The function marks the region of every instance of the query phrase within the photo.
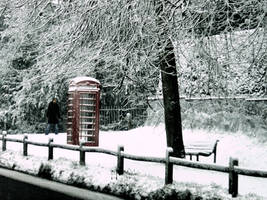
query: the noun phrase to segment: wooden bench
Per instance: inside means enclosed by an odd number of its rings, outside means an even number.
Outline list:
[[[192,160],[192,156],[196,156],[196,160],[199,161],[199,156],[203,156],[207,157],[211,155],[212,154],[214,154],[214,158],[213,160],[215,164],[216,162],[217,144],[219,141],[220,140],[206,141],[199,141],[195,140],[197,141],[191,141],[187,143],[185,143],[185,154],[190,156],[190,160]]]

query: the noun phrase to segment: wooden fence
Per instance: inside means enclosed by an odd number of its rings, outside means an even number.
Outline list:
[[[149,162],[160,163],[165,164],[165,184],[169,184],[173,183],[173,165],[177,165],[187,167],[201,169],[206,170],[210,170],[227,173],[229,174],[229,193],[235,198],[238,194],[238,175],[241,175],[257,177],[267,178],[267,171],[244,168],[238,166],[238,160],[230,157],[228,166],[213,164],[201,163],[173,157],[170,156],[173,151],[172,148],[166,148],[166,157],[150,157],[133,155],[124,153],[124,146],[118,146],[118,151],[113,151],[97,147],[86,147],[82,144],[79,146],[70,145],[54,144],[52,138],[49,139],[48,143],[44,143],[29,141],[27,135],[22,139],[7,138],[4,133],[0,139],[2,142],[2,151],[6,151],[6,146],[7,142],[17,142],[23,144],[23,155],[26,156],[28,155],[28,145],[32,145],[48,147],[48,160],[53,159],[53,148],[59,148],[69,150],[80,151],[80,165],[85,165],[86,152],[95,152],[107,154],[117,157],[117,162],[116,173],[120,175],[124,174],[124,159],[128,159],[132,160]]]

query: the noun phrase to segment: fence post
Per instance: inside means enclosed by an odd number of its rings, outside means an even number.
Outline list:
[[[2,138],[2,151],[6,151],[6,133],[3,133]]]
[[[169,146],[166,150],[166,154],[165,169],[165,185],[170,184],[174,183],[173,182],[173,163],[170,162],[170,154],[173,153],[173,149],[170,147]]]
[[[237,166],[238,166],[238,159],[233,159],[235,158],[230,157],[229,164],[229,194],[232,194],[232,197],[237,197],[238,193],[238,173],[235,172],[234,167]]]
[[[82,142],[80,142],[80,165],[83,165],[84,167],[85,163],[85,152],[83,148],[84,143]]]
[[[28,155],[28,145],[27,141],[28,137],[26,134],[23,139],[23,155],[26,156]]]
[[[122,175],[124,171],[124,159],[122,155],[121,154],[122,151],[124,151],[124,147],[122,146],[118,146],[117,162],[117,168],[116,170],[119,175]]]
[[[49,138],[48,147],[48,160],[52,160],[53,158],[53,148],[52,144],[53,142],[53,138]]]

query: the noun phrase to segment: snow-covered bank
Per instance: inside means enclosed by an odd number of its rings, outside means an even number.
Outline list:
[[[160,164],[125,160],[125,169],[127,173],[121,177],[116,176],[115,170],[116,164],[116,157],[97,153],[86,153],[86,167],[80,167],[77,163],[79,156],[78,152],[68,151],[70,150],[55,149],[54,154],[54,160],[47,162],[47,148],[29,145],[29,158],[25,158],[21,157],[22,145],[8,141],[7,150],[13,149],[1,154],[0,163],[19,170],[26,170],[36,175],[42,163],[51,167],[52,171],[52,175],[54,179],[59,179],[64,182],[70,182],[70,177],[73,182],[85,181],[91,187],[95,187],[104,188],[108,185],[114,185],[114,190],[118,190],[118,179],[121,184],[130,184],[129,187],[134,186],[136,194],[142,192],[147,194],[156,190],[164,185],[164,166]],[[217,158],[217,163],[227,165],[229,161],[230,156],[239,158],[239,166],[257,169],[266,169],[267,159],[267,149],[266,144],[260,142],[242,135],[241,133],[233,135],[230,133],[213,133],[202,131],[198,131],[184,130],[184,140],[187,141],[194,139],[219,139]],[[165,156],[166,143],[163,125],[155,127],[143,127],[128,131],[114,131],[100,132],[100,147],[113,150],[117,150],[118,145],[124,145],[125,152],[137,155],[158,156]],[[184,187],[203,195],[203,191],[212,191],[220,195],[225,199],[231,196],[227,194],[228,182],[228,178],[227,174],[175,166],[174,171],[174,177],[175,183],[172,187],[176,186],[180,189],[182,184]],[[242,198],[247,199],[267,199],[267,191],[265,190],[267,183],[267,179],[240,176],[239,183],[239,193],[247,196]],[[53,135],[47,136],[40,134],[29,134],[29,140],[43,142],[48,141],[49,137],[53,137],[55,143],[66,144],[66,134],[63,133],[57,136]],[[212,157],[208,158],[200,157],[200,162],[212,162]],[[258,198],[247,193],[256,193],[264,198]],[[8,137],[22,138],[22,135],[13,135]],[[21,152],[14,154],[13,150]],[[203,184],[204,186],[198,185]]]

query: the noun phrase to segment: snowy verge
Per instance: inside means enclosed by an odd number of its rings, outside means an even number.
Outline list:
[[[165,199],[232,199],[225,189],[215,184],[206,185],[202,185],[191,183],[181,183],[175,182],[170,185],[164,186],[164,180],[158,177],[141,174],[134,171],[125,171],[124,175],[117,175],[114,168],[108,168],[98,165],[92,165],[80,166],[78,162],[64,158],[60,158],[48,161],[44,158],[30,155],[26,157],[22,155],[22,152],[9,150],[0,153],[0,165],[13,170],[19,171],[44,178],[84,188],[87,188],[91,190],[115,195],[130,199],[146,199],[150,200]],[[250,194],[244,196],[240,196],[234,199],[238,199],[262,200],[263,198]]]

